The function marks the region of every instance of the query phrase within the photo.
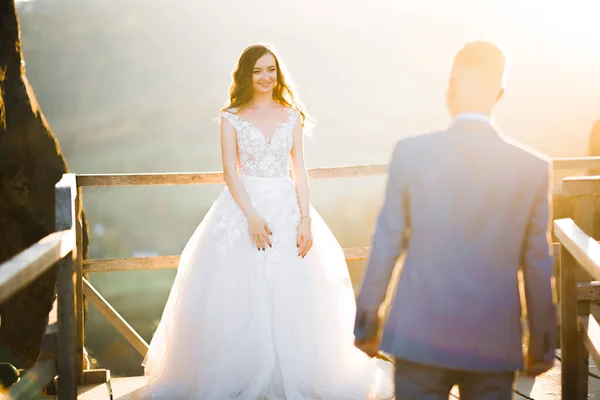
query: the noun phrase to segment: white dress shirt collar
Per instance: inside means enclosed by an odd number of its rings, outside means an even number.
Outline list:
[[[491,121],[490,116],[482,113],[469,112],[466,112],[458,114],[454,117],[454,121],[469,120],[482,122],[487,124],[491,124]]]

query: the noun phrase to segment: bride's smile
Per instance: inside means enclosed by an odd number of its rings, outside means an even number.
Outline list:
[[[265,93],[273,90],[274,86],[273,83],[277,81],[278,72],[275,59],[270,53],[267,53],[258,60],[257,61],[253,70],[253,86],[256,91]]]

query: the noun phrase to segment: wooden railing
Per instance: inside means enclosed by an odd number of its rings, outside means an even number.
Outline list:
[[[86,374],[82,368],[84,341],[83,296],[94,305],[140,354],[145,355],[149,346],[144,340],[92,285],[89,281],[83,278],[83,273],[112,271],[177,268],[179,256],[168,256],[110,259],[99,259],[81,260],[82,240],[80,200],[82,195],[81,188],[85,186],[133,186],[154,185],[223,184],[222,172],[201,173],[78,175],[66,174],[56,187],[57,211],[57,231],[0,266],[0,301],[4,301],[60,260],[59,275],[58,312],[59,316],[58,355],[59,390],[61,399],[75,399],[77,382],[84,382],[87,375],[107,379],[108,374]],[[308,170],[310,179],[324,179],[387,174],[387,164],[314,168]],[[600,157],[560,158],[554,160],[554,170],[562,170],[600,168]],[[46,382],[55,377],[56,370],[52,370],[53,363],[41,363],[33,368],[30,373],[42,376]],[[368,257],[369,247],[343,248],[347,260],[362,260]],[[577,195],[582,188],[572,187],[566,179],[561,194],[569,196]],[[10,392],[12,396],[23,392],[23,384],[17,384]],[[554,253],[559,254],[559,244],[554,244]]]
[[[163,185],[206,184],[224,184],[222,172],[207,172],[203,173],[136,174],[77,175],[77,183],[79,187],[90,186],[140,186]],[[91,259],[83,261],[82,273],[119,271],[128,270],[142,270],[172,268],[177,268],[180,258],[179,254],[170,256],[162,256],[110,259]],[[89,281],[83,279],[83,292],[86,297],[142,356],[146,355],[148,348],[148,344],[109,303]],[[387,171],[387,164],[381,165],[368,165],[314,168],[308,170],[310,179],[342,178],[375,175],[384,175]],[[367,257],[369,249],[365,247],[343,248],[347,260],[361,260]]]
[[[127,174],[77,175],[77,186],[137,186],[160,185],[207,184],[224,184],[222,172],[208,172],[204,173],[135,174]],[[163,256],[109,259],[92,259],[83,261],[83,273],[172,268],[177,268],[179,261],[179,255]],[[84,294],[130,343],[145,357],[148,345],[141,337],[110,305],[90,283],[84,280]],[[311,180],[318,179],[341,178],[374,175],[383,175],[387,173],[387,164],[347,166],[315,168],[308,169],[308,173]],[[600,168],[600,157],[588,157],[584,158],[559,158],[553,160],[554,170],[566,170]],[[369,251],[368,247],[343,248],[347,260],[363,260],[367,258]],[[558,255],[558,244],[554,249]],[[562,195],[572,195],[563,191]]]
[[[75,274],[77,261],[76,218],[76,198],[77,192],[75,175],[66,173],[56,186],[56,232],[49,235],[7,261],[0,266],[0,302],[4,302],[16,293],[24,288],[58,262],[58,359],[39,361],[8,392],[9,398],[20,399],[36,398],[43,387],[59,375],[59,389],[62,399],[75,399],[77,391],[77,371],[81,369],[76,360],[76,320],[83,324],[82,314],[76,312],[75,297]]]
[[[561,365],[561,387],[563,399],[583,400],[588,398],[588,374],[589,368],[588,361],[590,354],[596,364],[600,366],[600,327],[597,321],[590,312],[590,301],[600,300],[600,282],[576,283],[576,268],[583,267],[595,280],[600,281],[600,244],[585,233],[569,218],[554,221],[555,233],[560,242],[560,262],[559,271],[560,279],[559,289],[561,294],[560,311],[561,320],[560,327],[560,335],[562,356]]]

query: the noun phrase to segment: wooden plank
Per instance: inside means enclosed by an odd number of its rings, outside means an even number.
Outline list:
[[[600,176],[577,176],[573,177],[568,177],[563,179],[562,188],[561,193],[566,196],[574,196],[587,195],[600,194]]]
[[[77,184],[80,186],[134,186],[167,185],[210,184],[224,184],[223,175],[221,171],[216,172],[184,173],[153,173],[131,174],[77,174]],[[359,176],[382,175],[387,173],[387,164],[381,164],[379,165],[365,165],[345,166],[312,168],[308,169],[308,174],[310,179],[319,179],[353,177]]]
[[[78,387],[78,395],[77,400],[113,400],[114,398],[112,392],[110,383],[102,383],[100,384],[85,384]],[[60,395],[58,399],[60,400]]]
[[[75,318],[74,273],[74,253],[72,252],[59,263],[58,282],[58,363],[60,379],[59,380],[59,391],[61,398],[67,400],[76,399],[77,391],[78,375],[76,369],[76,350],[75,339],[76,333]]]
[[[388,168],[388,164],[379,164],[375,165],[361,165],[349,166],[327,167],[314,168],[308,169],[308,174],[310,179],[346,178],[351,177],[381,175],[387,174]]]
[[[0,303],[5,301],[14,294],[28,285],[73,249],[75,244],[75,238],[71,231],[62,231],[50,234],[36,243],[0,265]]]
[[[83,371],[81,383],[84,384],[99,384],[109,382],[111,377],[110,370],[102,369],[89,369],[84,371]]]
[[[144,376],[136,376],[132,377],[127,377],[111,378],[111,384],[113,392],[113,398],[116,400],[133,400],[140,399],[144,398],[141,396],[143,388],[147,382],[147,378]]]
[[[186,173],[124,174],[77,174],[77,182],[78,186],[126,186],[204,184],[224,184],[221,170],[215,172]],[[321,179],[378,175],[387,174],[388,164],[375,164],[373,165],[359,165],[328,167],[308,168],[308,174],[311,179]],[[581,157],[577,158],[554,158],[553,165],[555,170],[600,168],[600,157]]]
[[[77,370],[76,351],[76,333],[75,276],[76,250],[72,249],[59,263],[58,280],[58,370],[60,378],[58,384],[61,400],[75,400],[77,396],[77,386],[79,375]],[[74,240],[75,228],[74,230],[75,217],[76,179],[74,174],[64,174],[62,178],[56,185],[56,231],[68,229]]]
[[[142,270],[161,269],[178,268],[179,256],[174,255],[170,256],[163,256],[141,257],[129,258],[107,259],[91,259],[83,260],[83,273],[120,271],[133,270]],[[347,261],[352,261],[365,260],[369,257],[370,247],[352,247],[343,249]],[[553,256],[559,258],[560,247],[560,243],[552,243],[551,248]]]
[[[56,231],[68,230],[74,228],[75,214],[75,204],[77,183],[75,174],[63,174],[62,179],[55,185],[55,197],[56,203],[55,207],[56,213]]]
[[[152,257],[118,258],[119,259],[89,259],[83,261],[83,269],[84,273],[136,270],[166,269],[178,267],[180,256],[154,256]]]
[[[561,158],[554,158],[552,161],[554,170],[584,169],[593,169],[600,168],[600,157],[565,157]]]
[[[538,400],[561,400],[560,385],[560,381],[561,377],[560,373],[561,365],[557,359],[553,368],[549,371],[535,378],[522,375],[518,377],[516,384],[516,389],[519,393],[514,395],[514,400],[522,400],[528,397]],[[143,398],[143,389],[147,382],[147,378],[143,376],[131,376],[127,377],[115,377],[111,378],[111,383],[114,400],[137,400]],[[590,379],[589,388],[591,399],[596,399],[600,392],[600,380],[596,379]],[[451,396],[449,400],[456,400],[456,397]],[[453,390],[454,395],[458,395],[457,391]]]
[[[583,195],[581,196],[574,196],[569,198],[573,203],[573,213],[572,217],[576,226],[580,229],[587,235],[594,238],[594,226],[593,222],[594,216],[594,195]],[[576,275],[576,281],[591,281],[596,279],[588,273],[585,269],[579,268]]]
[[[222,172],[204,172],[202,173],[154,173],[132,174],[77,174],[77,185],[82,186],[139,186],[162,185],[178,185],[201,184],[224,184]]]
[[[580,282],[576,285],[578,286],[577,291],[577,296],[578,300],[592,301],[596,301],[600,300],[600,281],[595,281],[593,282]]]
[[[585,317],[589,316],[591,309],[589,301],[579,300],[577,301],[578,347],[578,389],[576,397],[577,400],[588,400],[588,389],[589,383],[588,378],[590,353],[587,350],[584,337],[585,333],[581,327],[579,319],[581,317]]]
[[[106,259],[91,259],[83,260],[83,273],[120,271],[131,270],[142,270],[161,269],[178,268],[179,256],[174,255],[170,256],[162,256],[142,257],[128,258]],[[351,247],[343,249],[347,261],[365,260],[369,257],[370,247]],[[552,243],[551,248],[553,256],[558,257],[560,249],[560,243]]]
[[[42,337],[42,341],[40,347],[40,358],[56,358],[58,353],[58,330],[56,326],[52,326],[50,329],[46,329],[44,336]]]
[[[554,220],[555,235],[563,245],[579,264],[596,280],[600,280],[600,244],[592,238],[587,235],[576,225],[571,218]]]
[[[513,395],[513,400],[523,400],[529,398],[537,400],[561,400],[561,390],[560,386],[561,376],[561,363],[556,359],[553,367],[547,372],[536,377],[531,377],[523,375],[519,375],[515,386],[519,395]]]
[[[75,218],[74,223],[76,243],[75,262],[74,268],[75,276],[75,290],[74,288],[75,300],[76,332],[76,342],[77,364],[78,380],[81,382],[84,366],[84,330],[85,324],[84,317],[83,286],[82,278],[83,274],[82,264],[83,258],[83,243],[81,197],[82,195],[82,188],[76,188],[75,208],[74,212]]]
[[[572,198],[575,202],[574,207],[574,213],[573,218],[576,225],[586,234],[591,237],[595,236],[594,235],[593,217],[594,213],[594,199],[593,195],[583,195]]]
[[[587,317],[583,316],[579,317],[579,323],[582,330],[582,336],[587,350],[594,361],[598,365],[600,365],[600,327],[597,321],[590,313]]]
[[[120,271],[133,270],[142,270],[161,269],[178,268],[179,256],[174,255],[170,256],[163,256],[141,257],[129,258],[107,259],[91,259],[83,260],[83,273]],[[347,261],[352,261],[365,260],[369,257],[370,247],[352,247],[343,249]],[[552,243],[551,248],[553,256],[558,258],[560,250],[560,243]]]
[[[142,257],[129,258],[109,259],[95,259],[83,260],[83,273],[98,272],[123,271],[128,270],[143,270],[162,269],[177,268],[179,263],[180,256],[164,256]],[[352,248],[344,248],[344,253],[347,261],[358,260],[364,260],[369,256],[370,247],[354,247]]]
[[[577,325],[577,289],[575,277],[575,271],[576,261],[572,254],[564,247],[562,247],[560,257],[560,323],[560,343],[562,352],[561,375],[561,386],[562,396],[564,399],[573,398],[578,390],[578,349],[579,341]]]
[[[6,399],[35,399],[39,397],[42,389],[56,377],[57,373],[56,360],[45,360],[36,362],[32,368],[10,389],[6,395]]]
[[[105,300],[95,288],[84,278],[83,280],[84,288],[84,294],[121,334],[142,356],[145,356],[148,350],[148,345],[144,340],[110,304],[109,302]]]

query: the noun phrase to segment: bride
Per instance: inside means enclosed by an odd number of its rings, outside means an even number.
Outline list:
[[[355,299],[343,251],[326,224],[310,204],[308,178],[303,155],[303,132],[306,116],[283,72],[281,64],[272,48],[258,44],[245,49],[233,74],[229,104],[221,113],[220,131],[224,179],[227,185],[199,225],[183,251],[176,277],[160,322],[143,363],[148,382],[143,391],[145,398],[159,399],[246,400],[351,400],[393,398],[393,374],[391,364],[369,357],[354,346]],[[293,179],[287,175],[290,159]]]

